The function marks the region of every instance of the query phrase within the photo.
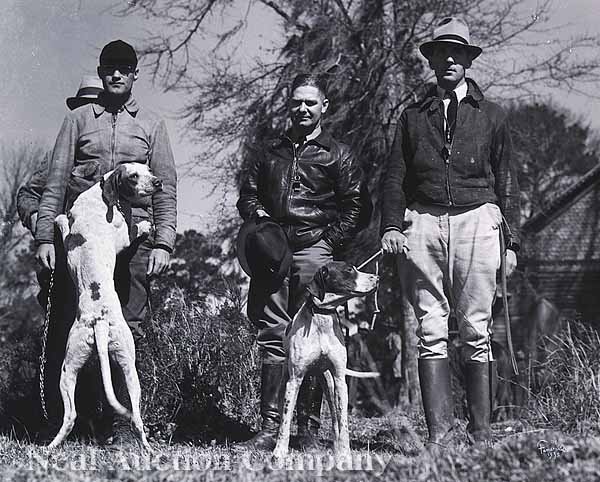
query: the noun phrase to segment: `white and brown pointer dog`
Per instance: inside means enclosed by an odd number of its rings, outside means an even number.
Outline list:
[[[362,272],[345,262],[333,261],[318,270],[306,291],[306,300],[290,324],[286,333],[287,375],[280,427],[276,446],[272,456],[277,460],[282,460],[288,452],[291,423],[299,389],[303,379],[309,369],[316,366],[323,374],[326,384],[324,388],[332,416],[332,435],[335,454],[338,458],[350,456],[348,420],[348,390],[345,378],[348,375],[363,377],[377,376],[377,374],[355,372],[347,368],[347,353],[344,341],[344,337],[335,308],[350,298],[367,295],[377,288],[378,276]]]
[[[69,333],[66,350],[61,372],[60,389],[64,407],[64,416],[61,429],[48,447],[53,448],[60,444],[72,430],[77,415],[75,405],[75,389],[79,371],[93,352],[95,346],[98,354],[104,388],[108,402],[118,414],[131,419],[145,448],[150,448],[145,434],[140,412],[141,388],[135,365],[135,349],[133,336],[123,316],[120,302],[114,286],[114,272],[117,254],[131,244],[128,224],[121,210],[121,201],[146,205],[152,195],[161,189],[161,183],[151,172],[147,165],[136,163],[127,163],[104,175],[102,180],[81,194],[74,203],[67,216],[62,214],[56,218],[65,246],[69,271],[77,288],[78,298],[77,316]],[[109,356],[122,369],[131,403],[131,413],[115,397],[110,370]],[[151,227],[149,221],[143,221],[132,228],[132,239],[147,236]]]

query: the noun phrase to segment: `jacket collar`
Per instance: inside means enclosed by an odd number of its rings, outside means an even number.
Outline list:
[[[320,134],[315,138],[308,141],[307,144],[313,143],[318,145],[329,151],[331,147],[333,140],[332,136],[329,133],[322,129]],[[290,143],[291,141],[290,132],[289,130],[284,133],[274,140],[273,144],[274,146],[282,144],[283,142]]]
[[[421,110],[429,109],[429,111],[434,111],[442,105],[442,99],[438,94],[438,90],[437,85],[433,85],[427,92],[424,98],[421,102],[420,107]],[[477,105],[485,98],[479,87],[473,79],[466,78],[467,86],[467,93],[464,100],[470,102],[475,105]]]
[[[122,107],[119,111],[127,111],[132,117],[136,117],[139,110],[139,106],[132,94],[127,101]],[[92,104],[93,109],[96,116],[97,117],[104,113],[106,110],[105,95],[104,97],[101,93],[98,98],[98,103]]]

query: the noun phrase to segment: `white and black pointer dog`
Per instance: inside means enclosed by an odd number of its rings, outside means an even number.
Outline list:
[[[76,417],[75,394],[78,372],[96,348],[99,359],[103,384],[108,402],[117,413],[131,419],[145,448],[149,449],[140,413],[140,384],[135,365],[135,349],[133,336],[123,316],[120,302],[114,286],[114,272],[117,254],[130,245],[130,236],[128,224],[121,210],[121,202],[135,204],[147,205],[152,195],[161,189],[161,182],[154,176],[146,165],[139,163],[125,163],[103,176],[102,180],[81,194],[74,203],[67,215],[61,215],[56,218],[56,223],[61,232],[66,252],[69,271],[77,289],[78,299],[77,315],[69,334],[61,371],[60,388],[64,406],[63,424],[49,447],[53,448],[60,444],[72,430]],[[109,357],[122,369],[132,408],[131,413],[116,399],[111,377]],[[151,226],[148,221],[143,221],[132,228],[132,238],[138,238],[149,234]]]
[[[371,377],[379,374],[355,372],[347,368],[347,355],[342,328],[335,308],[350,298],[367,295],[376,289],[379,276],[362,272],[345,262],[333,261],[319,269],[306,290],[306,300],[290,324],[286,333],[287,377],[282,407],[281,423],[276,446],[272,456],[277,460],[282,460],[288,452],[291,423],[300,385],[309,368],[317,367],[323,373],[326,384],[324,388],[332,416],[332,428],[333,446],[337,458],[350,456],[348,420],[348,390],[345,377],[349,375],[360,377]]]

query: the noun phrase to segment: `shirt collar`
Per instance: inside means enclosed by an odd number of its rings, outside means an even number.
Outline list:
[[[317,137],[308,140],[307,143],[314,143],[319,145],[326,149],[326,150],[330,150],[332,142],[332,138],[330,134],[325,131],[326,130],[321,129],[321,131]],[[291,142],[290,132],[286,131],[281,137],[280,135],[280,140],[284,139]]]
[[[136,116],[139,110],[139,106],[132,94],[127,101],[122,107],[122,109],[128,112],[132,117]],[[99,116],[105,112],[106,108],[103,98],[104,97],[101,93],[98,98],[98,103],[91,104],[96,115]]]
[[[458,102],[459,103],[467,96],[468,88],[468,83],[466,81],[453,90],[456,94]],[[437,93],[438,97],[444,99],[448,91],[444,90],[439,86],[437,86]]]
[[[424,110],[428,108],[431,111],[435,110],[441,105],[443,105],[442,100],[444,96],[445,92],[443,89],[439,89],[437,85],[433,85],[427,92],[424,98],[420,104],[420,109]],[[466,78],[466,89],[466,94],[464,98],[468,101],[470,101],[475,104],[479,103],[484,97],[480,89],[474,80],[469,78]]]

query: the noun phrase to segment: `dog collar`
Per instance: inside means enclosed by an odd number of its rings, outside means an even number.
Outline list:
[[[311,309],[313,313],[318,314],[330,314],[337,313],[336,307],[330,307],[332,306],[327,307],[323,307],[316,304],[314,300],[314,298],[311,294],[308,299],[309,304]]]

